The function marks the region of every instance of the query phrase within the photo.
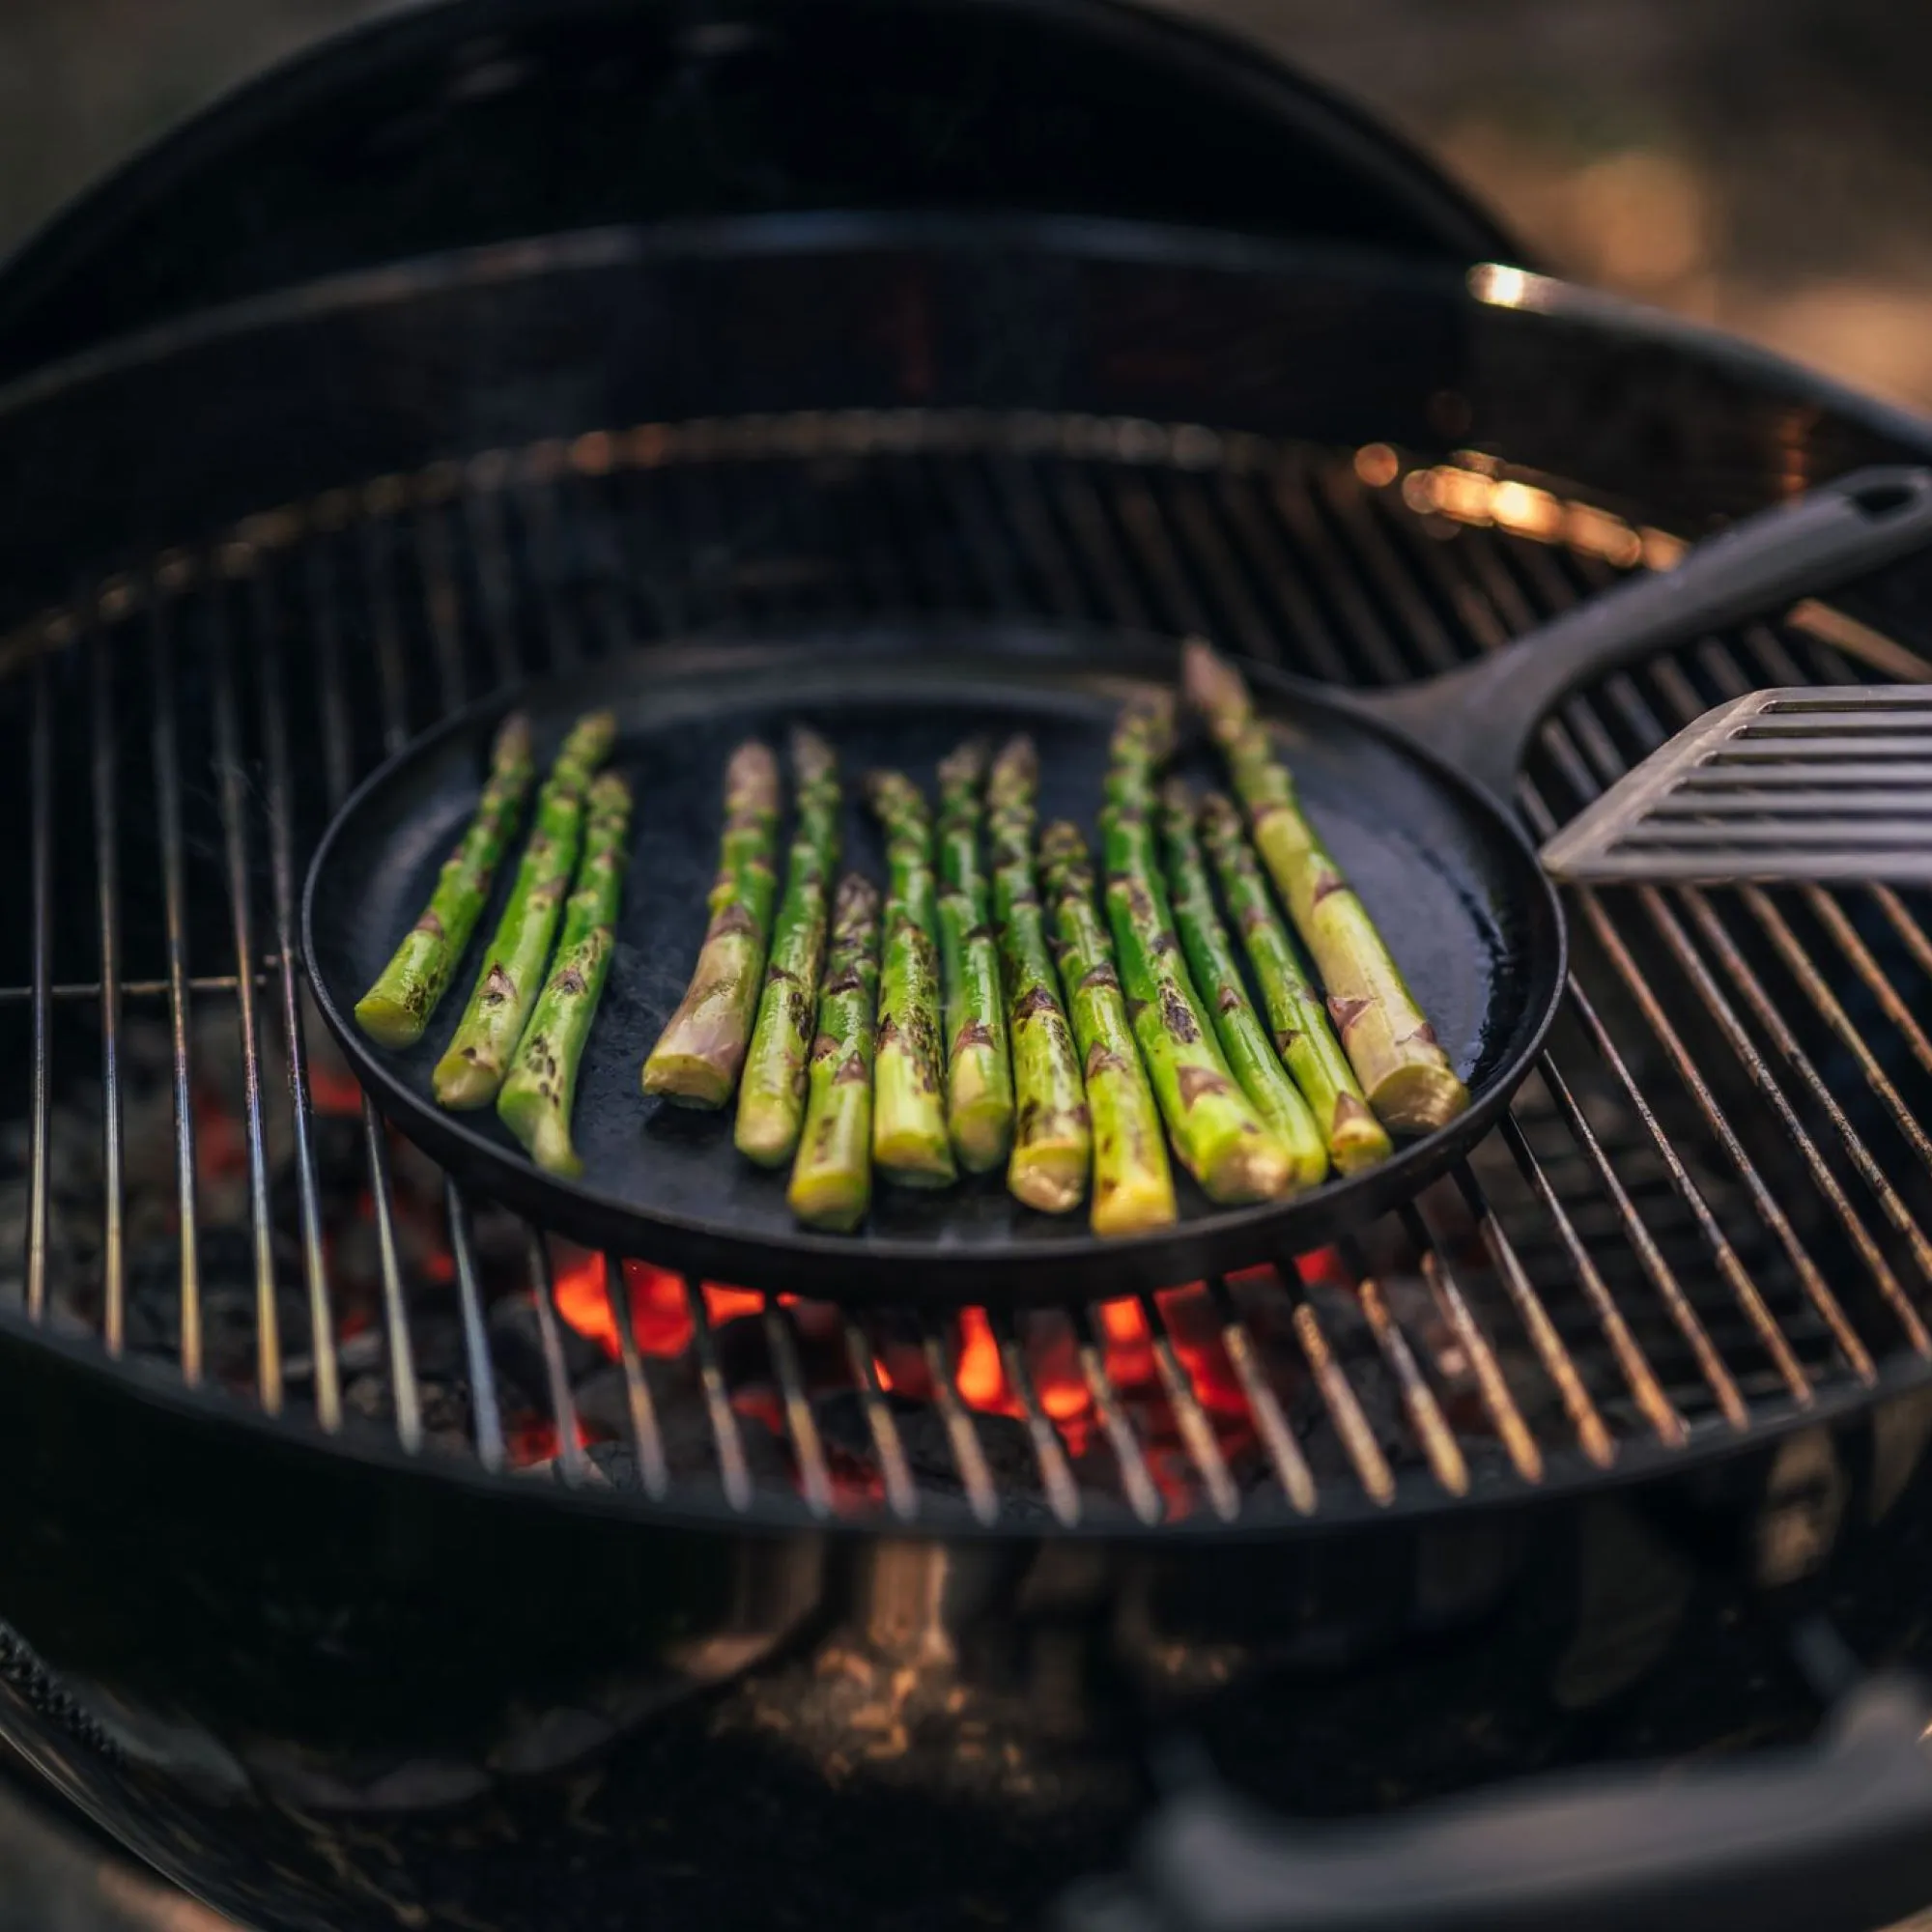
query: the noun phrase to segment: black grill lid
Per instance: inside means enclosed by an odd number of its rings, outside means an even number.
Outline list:
[[[332,41],[239,90],[113,175],[33,239],[0,273],[0,378],[170,317],[353,268],[520,237],[609,224],[819,209],[917,209],[1098,214],[1346,243],[1460,265],[1524,254],[1463,192],[1385,129],[1248,45],[1115,0],[458,0],[411,10]]]

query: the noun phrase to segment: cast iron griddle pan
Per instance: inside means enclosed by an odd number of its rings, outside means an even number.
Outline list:
[[[826,1297],[1026,1301],[1122,1293],[1283,1259],[1409,1197],[1479,1139],[1525,1074],[1554,1014],[1565,977],[1565,933],[1558,900],[1503,802],[1532,729],[1564,694],[1611,668],[1832,585],[1932,540],[1932,473],[1869,470],[1702,544],[1673,572],[1632,581],[1505,651],[1428,684],[1363,698],[1244,666],[1294,771],[1305,804],[1374,917],[1473,1097],[1464,1115],[1374,1168],[1274,1204],[1217,1209],[1177,1171],[1181,1211],[1175,1227],[1127,1239],[1096,1239],[1082,1210],[1053,1218],[1015,1203],[996,1172],[942,1192],[905,1191],[878,1179],[868,1221],[852,1236],[812,1232],[795,1224],[784,1202],[785,1173],[756,1169],[732,1148],[732,1107],[702,1115],[645,1097],[641,1064],[682,993],[701,940],[722,816],[721,779],[729,750],[753,733],[780,747],[792,721],[810,722],[837,747],[847,790],[843,862],[884,881],[882,842],[858,799],[858,779],[875,764],[905,768],[930,788],[937,760],[967,735],[1033,732],[1041,753],[1041,823],[1065,815],[1093,831],[1115,715],[1138,687],[1175,682],[1176,645],[1119,634],[957,623],[892,633],[661,646],[467,710],[385,763],[346,804],[314,855],[303,901],[303,941],[317,1001],[382,1112],[470,1186],[563,1235],[716,1280]],[[528,713],[541,761],[582,711],[610,707],[620,724],[612,761],[636,785],[634,847],[612,969],[584,1058],[574,1121],[583,1178],[561,1181],[531,1165],[491,1110],[452,1115],[434,1103],[430,1071],[455,1027],[515,867],[507,861],[461,971],[416,1048],[381,1050],[355,1026],[353,1009],[430,895],[438,868],[474,809],[495,729],[513,705]],[[1181,770],[1222,783],[1209,751],[1184,743]]]

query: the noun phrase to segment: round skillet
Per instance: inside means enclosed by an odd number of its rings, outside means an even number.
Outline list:
[[[1115,715],[1138,687],[1174,684],[1179,655],[1173,642],[1103,633],[953,624],[919,632],[653,647],[585,674],[496,697],[456,717],[379,769],[344,807],[314,856],[303,900],[303,939],[317,1002],[382,1111],[476,1190],[573,1237],[720,1280],[825,1296],[1051,1301],[1173,1284],[1300,1252],[1413,1194],[1482,1136],[1526,1072],[1559,1003],[1567,956],[1560,904],[1504,802],[1530,732],[1564,693],[1611,668],[1849,578],[1932,539],[1932,472],[1870,470],[1703,544],[1672,573],[1633,581],[1505,651],[1431,683],[1362,698],[1244,666],[1293,770],[1305,804],[1362,896],[1472,1095],[1465,1114],[1372,1169],[1275,1204],[1215,1208],[1181,1177],[1178,1224],[1132,1239],[1098,1240],[1080,1212],[1052,1218],[1016,1204],[996,1173],[935,1194],[877,1184],[868,1222],[849,1237],[802,1229],[786,1209],[783,1175],[753,1167],[731,1146],[732,1109],[701,1115],[647,1099],[639,1066],[682,992],[699,946],[720,827],[722,766],[735,743],[807,721],[834,741],[848,783],[843,864],[884,876],[878,836],[855,802],[861,773],[890,763],[930,782],[936,760],[965,736],[1031,731],[1041,750],[1041,814],[1094,825]],[[434,1104],[429,1074],[453,1030],[514,867],[506,866],[463,967],[421,1043],[404,1053],[376,1048],[354,1024],[351,1011],[430,894],[438,867],[473,810],[495,729],[514,704],[528,713],[541,758],[584,710],[611,708],[620,727],[612,763],[635,781],[638,816],[613,968],[585,1055],[574,1122],[584,1176],[565,1182],[534,1167],[490,1111],[452,1115]],[[1210,754],[1184,745],[1182,771],[1219,782]]]

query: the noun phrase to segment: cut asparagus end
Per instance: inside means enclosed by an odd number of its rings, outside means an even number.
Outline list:
[[[722,1107],[732,1093],[737,1069],[735,1061],[725,1064],[714,1053],[660,1043],[645,1063],[642,1075],[643,1092],[677,1105],[713,1110]]]
[[[1199,1178],[1204,1191],[1216,1205],[1238,1205],[1279,1198],[1293,1190],[1293,1177],[1291,1160],[1272,1135],[1253,1135],[1229,1150]]]
[[[956,1169],[951,1147],[945,1137],[918,1127],[875,1127],[872,1152],[874,1165],[891,1179],[900,1185],[923,1188],[945,1188],[956,1180]]]
[[[855,1168],[804,1168],[795,1171],[787,1192],[787,1202],[795,1217],[806,1224],[841,1233],[851,1233],[865,1217],[869,1204],[869,1177],[863,1164]]]
[[[970,1059],[955,1063],[949,1084],[948,1126],[953,1150],[960,1165],[973,1174],[991,1171],[1009,1156],[1012,1138],[1012,1106],[1009,1096],[985,1084],[982,1067]]]
[[[550,1173],[574,1179],[582,1175],[584,1167],[575,1149],[568,1125],[557,1108],[531,1086],[507,1083],[499,1098],[497,1110],[500,1119],[525,1147],[537,1166]]]
[[[1102,1238],[1119,1238],[1173,1224],[1178,1212],[1171,1178],[1164,1167],[1158,1171],[1149,1168],[1115,1175],[1102,1167],[1095,1181],[1091,1219],[1092,1230]]]
[[[1467,1108],[1470,1096],[1464,1084],[1450,1070],[1438,1065],[1405,1065],[1394,1069],[1367,1094],[1372,1111],[1390,1132],[1418,1136],[1445,1126]]]
[[[1077,1207],[1086,1196],[1091,1161],[1091,1146],[1087,1135],[1070,1133],[1061,1138],[1033,1139],[1013,1151],[1009,1167],[1008,1187],[1024,1205],[1048,1213],[1064,1213]]]
[[[433,1085],[438,1103],[447,1109],[462,1111],[485,1107],[495,1098],[503,1081],[503,1067],[468,1047],[446,1053],[434,1068]]]
[[[405,1002],[379,991],[372,991],[359,1001],[354,1010],[358,1024],[367,1036],[379,1045],[393,1049],[402,1049],[416,1044],[425,1029],[425,1018]]]
[[[797,1150],[802,1121],[802,1111],[774,1104],[741,1105],[734,1129],[734,1143],[739,1152],[758,1165],[775,1168],[789,1162]]]
[[[1337,1171],[1345,1175],[1359,1172],[1387,1158],[1393,1151],[1388,1134],[1364,1102],[1348,1094],[1338,1094],[1328,1132],[1329,1154]]]

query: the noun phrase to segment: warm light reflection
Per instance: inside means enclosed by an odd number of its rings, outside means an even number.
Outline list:
[[[1356,450],[1353,465],[1356,475],[1366,485],[1377,488],[1384,487],[1394,481],[1400,472],[1400,460],[1395,450],[1386,443],[1375,441]]]

